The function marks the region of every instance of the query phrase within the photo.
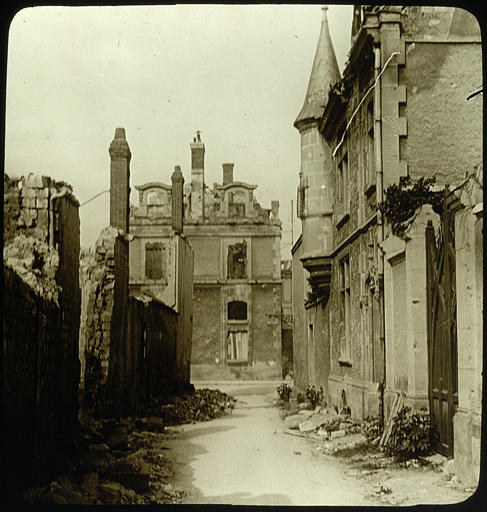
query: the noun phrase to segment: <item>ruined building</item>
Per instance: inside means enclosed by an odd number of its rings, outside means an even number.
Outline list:
[[[4,480],[9,496],[2,496],[7,502],[10,496],[15,500],[20,499],[22,488],[48,479],[63,467],[63,458],[73,447],[73,436],[77,427],[79,367],[78,352],[78,335],[81,298],[78,277],[79,273],[80,229],[78,210],[79,205],[70,186],[47,177],[30,174],[19,178],[4,177],[3,277],[2,310],[3,316],[2,387],[2,461],[6,469]]]
[[[168,393],[184,391],[189,387],[192,320],[193,253],[182,233],[182,176],[174,172],[172,194],[178,198],[170,215],[164,255],[161,259],[161,278],[166,284],[164,292],[156,297],[129,288],[129,204],[131,151],[123,128],[117,128],[109,148],[110,162],[110,225],[102,231],[93,251],[84,254],[81,264],[82,299],[79,355],[81,363],[81,389],[84,407],[97,416],[115,417],[147,413],[153,399]]]
[[[278,201],[273,201],[270,210],[261,207],[254,196],[256,185],[234,180],[234,163],[223,163],[223,184],[215,184],[210,189],[205,182],[205,146],[198,133],[191,144],[191,181],[184,185],[184,233],[194,250],[193,328],[192,365],[229,365],[248,366],[258,363],[273,364],[278,374],[281,363],[281,260],[280,255],[281,225]],[[170,186],[161,182],[151,182],[136,186],[139,196],[139,205],[130,209],[130,233],[133,239],[130,243],[130,288],[162,298],[167,292],[167,273],[164,265],[165,255],[170,249],[167,244],[171,229],[171,212],[175,202]],[[178,179],[183,180],[182,173],[177,169]]]
[[[379,209],[389,187],[416,183],[421,178],[436,178],[432,191],[441,192],[447,184],[453,190],[469,175],[478,175],[482,156],[482,122],[481,95],[469,102],[466,98],[482,85],[480,28],[474,17],[462,9],[441,7],[355,6],[349,57],[343,73],[339,73],[324,7],[319,39],[303,107],[294,124],[301,136],[301,167],[299,178],[297,213],[302,222],[302,234],[293,247],[294,380],[299,389],[310,383],[324,388],[329,404],[349,407],[354,418],[383,414],[386,419],[397,393],[404,392],[408,406],[429,408],[440,435],[438,450],[459,460],[475,460],[480,429],[479,402],[479,368],[456,339],[455,310],[441,311],[435,286],[463,289],[462,278],[441,279],[434,276],[448,274],[454,266],[427,270],[427,261],[444,261],[438,256],[444,240],[449,240],[449,259],[461,248],[445,235],[447,227],[453,234],[454,200],[443,204],[444,218],[424,203],[398,237]],[[441,319],[449,318],[450,332],[443,337]],[[452,307],[463,300],[449,291]],[[478,346],[478,327],[470,342]],[[438,254],[427,260],[428,249]]]

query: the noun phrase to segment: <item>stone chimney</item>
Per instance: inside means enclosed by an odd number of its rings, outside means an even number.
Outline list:
[[[129,146],[127,142],[124,128],[116,128],[114,138],[109,147],[109,152],[111,161],[110,166],[110,225],[127,233],[129,232],[129,206],[130,184],[130,166],[131,154]]]
[[[224,163],[222,164],[223,170],[223,186],[233,183],[233,173],[234,163]]]
[[[180,234],[183,232],[183,196],[184,178],[180,166],[176,166],[171,177],[172,185],[172,227],[174,232]]]
[[[279,201],[275,200],[274,200],[272,201],[271,202],[271,214],[272,218],[276,218],[276,220],[279,216]]]
[[[199,131],[197,131],[192,143],[190,144],[191,150],[191,215],[194,219],[203,220],[204,218],[204,162],[205,148],[204,144],[201,140]]]

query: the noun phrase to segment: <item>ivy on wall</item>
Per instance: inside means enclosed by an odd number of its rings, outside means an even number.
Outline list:
[[[391,184],[385,191],[385,200],[377,206],[385,219],[390,223],[393,234],[399,236],[404,233],[409,224],[410,219],[414,216],[416,210],[425,204],[430,204],[435,212],[440,214],[444,195],[444,191],[433,191],[431,188],[435,181],[435,177],[421,178],[414,182],[410,177],[401,177],[399,184]]]

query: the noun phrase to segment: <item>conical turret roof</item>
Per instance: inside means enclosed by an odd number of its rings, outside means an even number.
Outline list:
[[[294,127],[298,128],[299,123],[306,120],[321,118],[328,99],[329,87],[340,80],[340,74],[336,57],[328,26],[327,11],[328,7],[323,7],[321,29],[314,60],[304,104],[299,114],[294,123]]]

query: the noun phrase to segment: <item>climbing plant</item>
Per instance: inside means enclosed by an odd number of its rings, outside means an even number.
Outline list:
[[[432,191],[431,186],[436,182],[434,177],[423,178],[422,177],[415,181],[408,177],[403,177],[398,184],[391,184],[385,191],[385,200],[377,206],[384,217],[390,223],[393,235],[401,235],[407,227],[416,210],[424,204],[430,204],[436,213],[441,213],[442,203],[444,195],[444,191]]]

